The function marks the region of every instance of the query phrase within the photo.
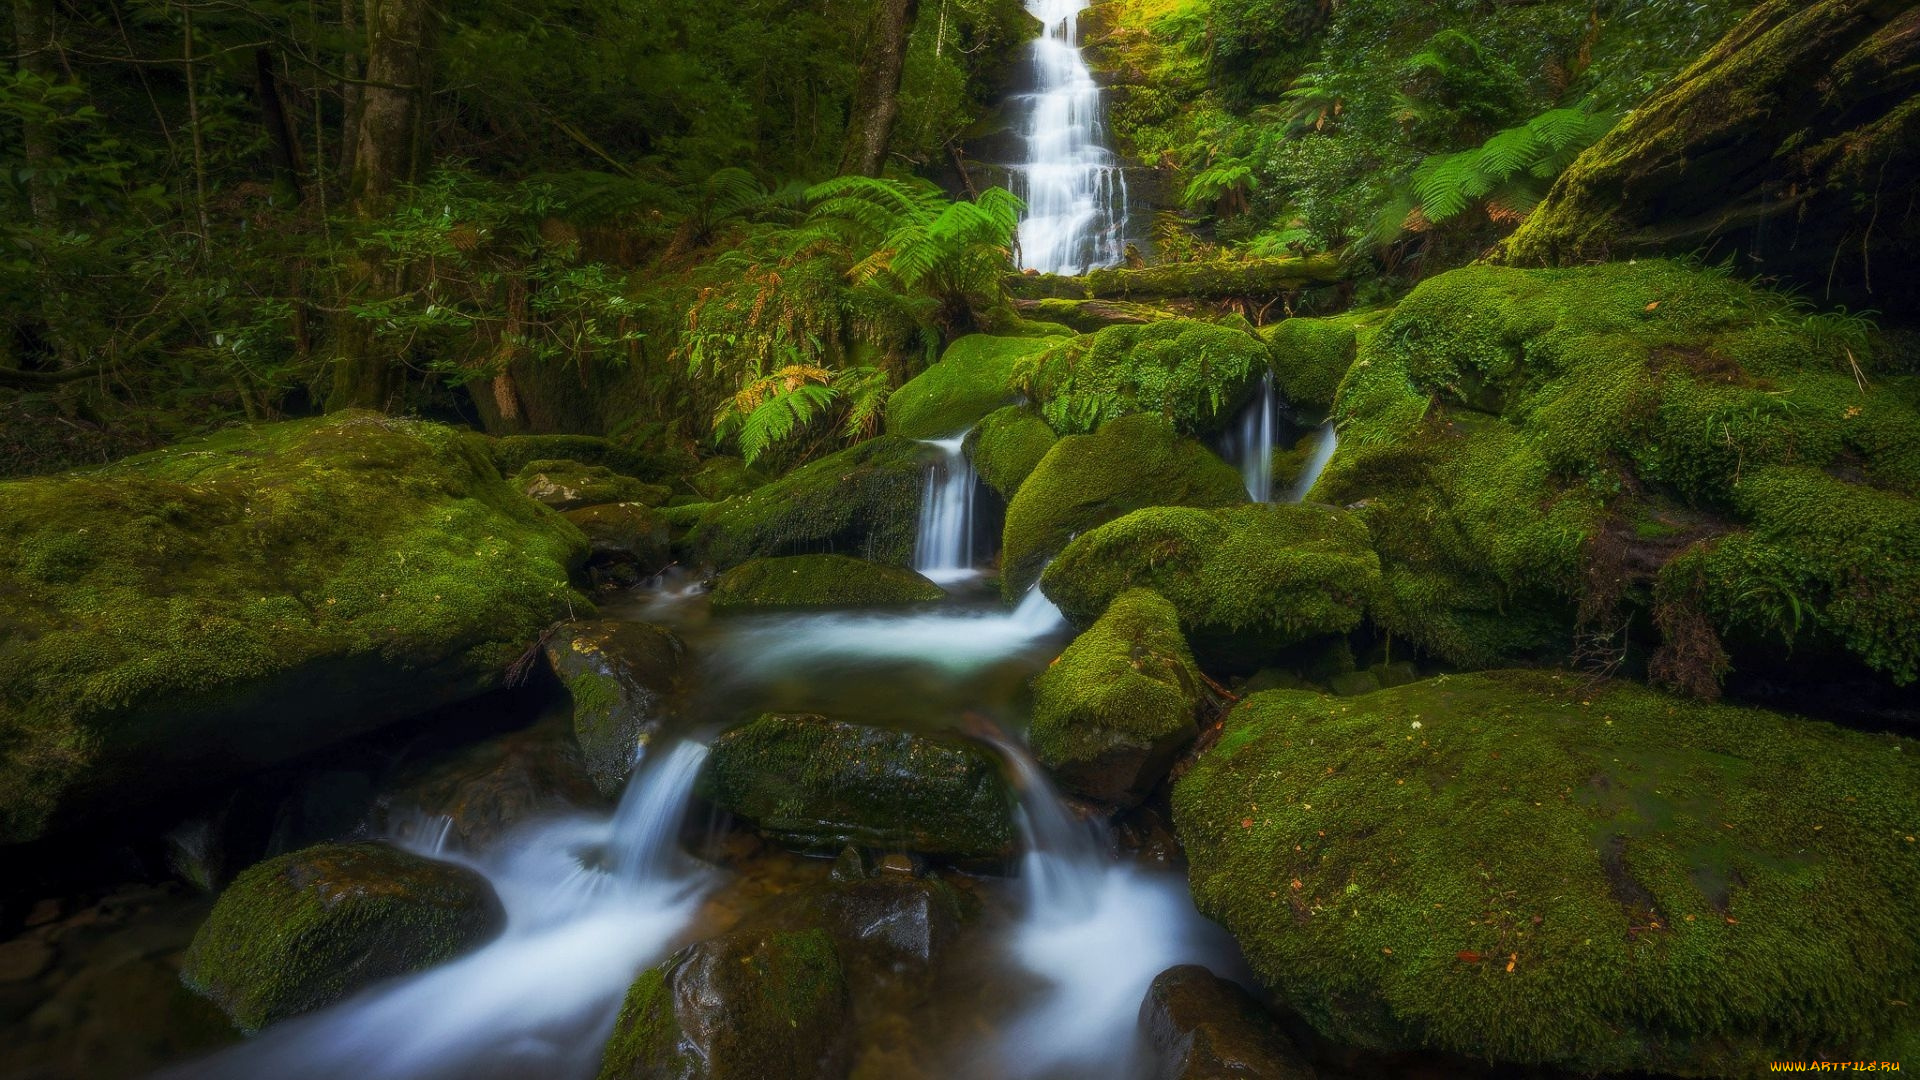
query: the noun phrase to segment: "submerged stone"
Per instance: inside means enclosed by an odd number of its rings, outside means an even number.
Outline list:
[[[544,653],[573,699],[573,734],[584,756],[588,774],[597,789],[609,797],[618,794],[650,739],[669,718],[681,686],[686,649],[677,635],[662,626],[616,620],[565,623],[547,642]]]
[[[363,843],[312,847],[263,862],[244,872],[224,891],[188,951],[182,976],[187,985],[215,1002],[243,1030],[252,1031],[332,1003],[378,980],[428,968],[478,946],[501,931],[506,916],[487,881],[472,870],[423,858],[385,845]]]
[[[804,850],[832,853],[850,843],[881,850],[906,851],[961,860],[993,860],[1010,854],[1014,837],[1009,799],[995,760],[987,751],[967,741],[861,725],[817,716],[774,714],[728,732],[715,740],[700,790],[718,806],[745,819],[771,837]]]
[[[0,844],[35,839],[60,823],[134,809],[143,801],[186,787],[204,787],[498,686],[509,666],[545,625],[586,604],[568,584],[569,569],[585,558],[585,542],[575,528],[514,490],[496,473],[484,438],[431,424],[348,411],[319,419],[234,430],[94,470],[0,484],[0,623],[12,631],[0,637]]]
[[[805,555],[751,560],[718,576],[709,595],[713,612],[821,608],[895,606],[936,602],[946,598],[946,590],[914,571],[872,563],[842,555]]]
[[[1008,384],[1018,362],[1055,344],[1058,338],[1000,337],[978,334],[961,337],[946,349],[939,361],[893,392],[886,405],[887,433],[915,439],[940,439],[959,435],[987,415],[1018,397]]]
[[[1916,1034],[1909,997],[1920,987],[1920,861],[1907,823],[1920,819],[1920,744],[1754,710],[1693,703],[1635,686],[1534,671],[1443,677],[1350,699],[1281,690],[1249,696],[1226,720],[1221,738],[1174,787],[1173,806],[1199,910],[1227,926],[1273,992],[1329,1039],[1377,1051],[1436,1050],[1499,1062],[1597,1072],[1642,1070],[1687,1075],[1754,1075],[1770,1060],[1889,1059]]]
[[[1196,964],[1171,968],[1154,979],[1140,1008],[1140,1024],[1158,1059],[1155,1075],[1163,1080],[1313,1080],[1317,1075],[1272,1016],[1244,989]]]

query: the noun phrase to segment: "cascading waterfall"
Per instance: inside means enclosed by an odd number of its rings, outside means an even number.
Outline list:
[[[1014,188],[1028,206],[1019,226],[1021,266],[1041,272],[1072,275],[1117,264],[1124,258],[1127,200],[1125,176],[1107,141],[1101,92],[1078,44],[1078,17],[1090,0],[1027,0],[1027,10],[1044,24],[1043,35],[1033,45],[1034,91],[1014,99],[1027,112],[1019,128],[1025,138],[1026,160],[1012,167]]]
[[[593,1075],[622,997],[638,969],[662,956],[688,929],[713,878],[676,845],[694,784],[708,753],[703,745],[684,741],[642,765],[612,818],[573,817],[529,826],[471,865],[491,880],[509,916],[503,936],[476,952],[425,972],[384,983],[322,1012],[275,1026],[250,1042],[167,1075],[177,1080],[255,1080],[266,1075],[281,1080],[458,1080],[538,1076],[562,1080]]]
[[[1272,374],[1268,373],[1262,379],[1255,397],[1242,415],[1234,440],[1241,473],[1251,500],[1260,503],[1271,502],[1273,497],[1273,459],[1278,427],[1278,401]]]
[[[1297,503],[1304,501],[1326,468],[1338,446],[1337,431],[1330,421],[1321,428],[1314,450],[1289,495],[1288,502]]]
[[[919,518],[913,569],[939,584],[949,584],[974,576],[972,536],[977,475],[964,453],[964,434],[948,439],[922,441],[941,450],[941,458],[929,465]]]

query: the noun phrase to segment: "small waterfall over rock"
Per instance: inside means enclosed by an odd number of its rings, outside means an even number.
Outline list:
[[[1330,421],[1321,428],[1313,453],[1303,468],[1290,493],[1287,502],[1298,503],[1304,501],[1324,471],[1338,446],[1337,431]]]
[[[1250,498],[1257,503],[1271,502],[1273,498],[1273,458],[1279,424],[1277,396],[1272,375],[1268,373],[1262,378],[1255,397],[1241,417],[1234,440],[1239,467]]]
[[[1022,267],[1042,272],[1073,275],[1119,263],[1124,257],[1128,199],[1124,174],[1107,140],[1102,96],[1079,46],[1078,17],[1090,0],[1027,0],[1027,10],[1046,26],[1033,47],[1034,91],[1014,99],[1024,113],[1018,128],[1025,139],[1026,161],[1012,167],[1014,187],[1028,206],[1018,228]]]
[[[976,473],[963,451],[964,434],[946,440],[922,440],[941,450],[941,459],[929,465],[919,518],[913,569],[939,584],[948,584],[974,576],[972,535],[974,523],[974,497],[978,485]]]

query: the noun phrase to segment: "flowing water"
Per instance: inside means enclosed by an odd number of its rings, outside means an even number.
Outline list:
[[[1245,409],[1232,435],[1228,456],[1237,462],[1250,498],[1257,503],[1271,502],[1273,498],[1273,458],[1280,420],[1278,399],[1272,375],[1268,373],[1262,378],[1255,396]]]
[[[1303,502],[1312,490],[1329,463],[1338,446],[1337,431],[1330,421],[1319,430],[1314,449],[1294,485],[1287,501],[1295,503]]]
[[[973,536],[975,495],[978,485],[978,476],[963,450],[966,434],[944,440],[923,440],[941,451],[941,457],[929,465],[919,518],[913,569],[939,584],[951,584],[979,576],[974,564]]]
[[[1103,96],[1079,47],[1078,18],[1090,0],[1028,0],[1027,10],[1044,24],[1043,34],[1032,46],[1033,92],[1016,96],[1017,126],[1025,141],[1025,161],[1012,166],[1013,186],[1028,206],[1019,226],[1021,266],[1045,273],[1074,274],[1118,264],[1124,257],[1128,208],[1125,178],[1105,131]]]

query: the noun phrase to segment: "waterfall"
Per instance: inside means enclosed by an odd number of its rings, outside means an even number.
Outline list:
[[[678,837],[707,748],[686,741],[642,764],[613,818],[576,816],[535,824],[504,839],[499,848],[470,864],[492,882],[509,916],[502,936],[475,952],[419,974],[390,980],[323,1011],[274,1026],[253,1040],[165,1075],[176,1080],[254,1080],[265,1075],[281,1080],[474,1080],[538,1076],[564,1080],[585,1080],[594,1074],[624,993],[638,970],[662,957],[691,926],[711,877],[678,849]]]
[[[1243,479],[1251,499],[1259,503],[1271,502],[1273,497],[1273,470],[1272,465],[1278,425],[1278,402],[1273,377],[1269,371],[1262,379],[1255,397],[1242,415],[1236,434],[1235,446]]]
[[[1101,93],[1082,54],[1078,38],[1078,18],[1090,0],[1027,0],[1027,10],[1044,24],[1043,34],[1033,45],[1034,91],[1014,99],[1026,114],[1020,128],[1025,140],[1026,160],[1012,169],[1014,186],[1028,207],[1018,229],[1022,266],[1045,273],[1080,274],[1090,269],[1117,265],[1124,257],[1127,199],[1124,174],[1107,142]]]
[[[1288,501],[1294,503],[1303,502],[1319,479],[1337,448],[1338,440],[1334,425],[1330,422],[1321,428],[1316,446],[1289,495]]]
[[[941,459],[929,465],[919,518],[915,552],[914,569],[937,583],[948,584],[974,576],[972,543],[974,496],[978,485],[975,471],[963,452],[964,434],[945,440],[922,440],[941,451]]]

